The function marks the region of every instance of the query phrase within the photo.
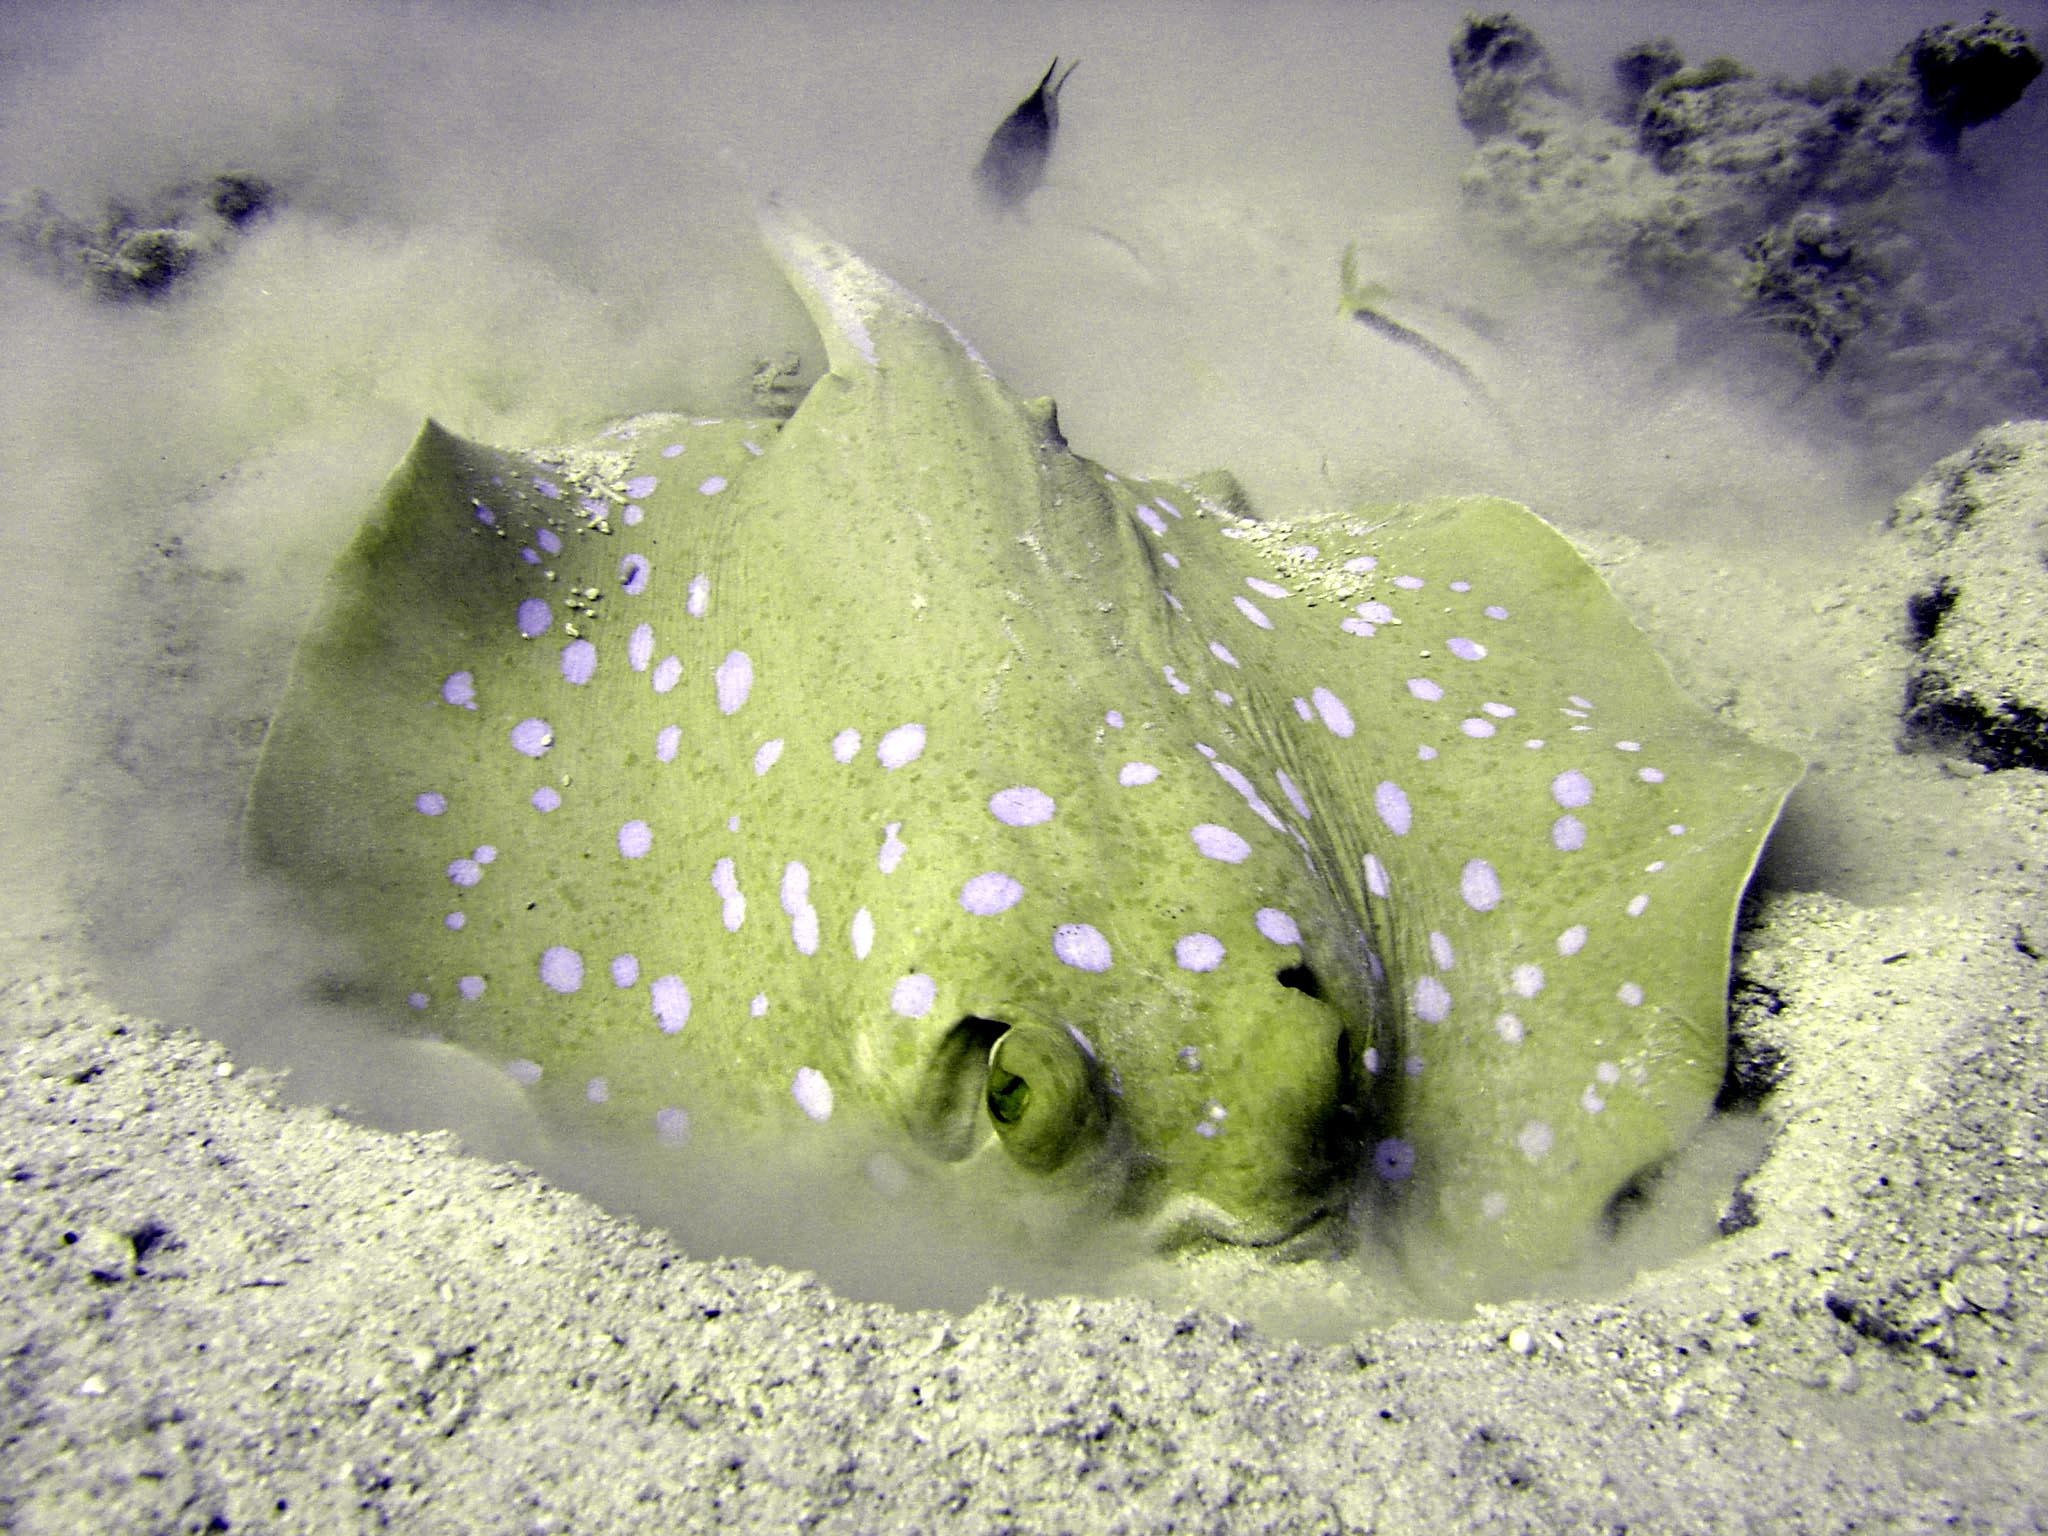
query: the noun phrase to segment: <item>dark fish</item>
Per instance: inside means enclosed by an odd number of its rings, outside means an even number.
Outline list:
[[[1054,82],[1060,61],[1056,57],[1035,90],[1007,116],[994,132],[974,174],[985,196],[1008,208],[1016,208],[1042,182],[1058,124],[1058,94],[1078,63],[1078,59]]]

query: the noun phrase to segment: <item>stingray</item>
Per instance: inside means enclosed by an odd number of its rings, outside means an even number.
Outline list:
[[[944,319],[860,258],[789,215],[769,215],[770,244],[823,336],[828,366],[787,421],[638,416],[573,451],[525,452],[463,440],[429,420],[329,577],[265,741],[245,820],[249,853],[358,956],[347,985],[398,1024],[500,1062],[544,1118],[673,1145],[725,1123],[784,1140],[867,1126],[939,1169],[996,1163],[1130,1222],[1157,1243],[1280,1246],[1338,1227],[1438,1275],[1533,1269],[1569,1260],[1621,1191],[1695,1129],[1722,1079],[1731,937],[1740,896],[1799,764],[1696,707],[1572,544],[1519,504],[1468,497],[1260,520],[1230,476],[1124,477],[1072,451],[1050,401],[1018,397]]]

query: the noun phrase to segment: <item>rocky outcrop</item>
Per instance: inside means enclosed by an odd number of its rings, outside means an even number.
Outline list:
[[[1964,451],[1942,460],[1897,503],[1890,522],[1922,569],[1908,612],[1917,653],[1909,679],[1904,719],[1908,737],[1966,758],[1988,769],[2029,768],[2048,771],[2048,421],[2008,423],[1984,432]]]
[[[140,206],[110,202],[97,216],[80,220],[63,211],[47,192],[23,196],[0,217],[0,233],[26,261],[65,282],[78,282],[97,297],[118,301],[147,300],[166,295],[279,200],[275,186],[247,172],[231,172],[173,187]]]
[[[1506,13],[1467,20],[1449,51],[1461,119],[1480,143],[1462,181],[1468,199],[1521,244],[1586,258],[1663,302],[1688,306],[1708,334],[1715,319],[1734,322],[1731,335],[1760,332],[1784,338],[1801,362],[1863,412],[1883,420],[1941,416],[1958,431],[2048,408],[2048,331],[2038,313],[1989,305],[1970,293],[1970,236],[1949,200],[1966,134],[2017,103],[2043,67],[2025,34],[1992,15],[1976,25],[1930,27],[1871,75],[1828,74],[1801,82],[1770,78],[1728,58],[1689,66],[1669,41],[1640,42],[1615,59],[1612,97],[1597,111],[1566,87],[1533,31]]]

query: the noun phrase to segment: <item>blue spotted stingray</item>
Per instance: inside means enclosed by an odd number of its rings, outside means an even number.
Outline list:
[[[800,1138],[831,1118],[899,1138],[936,1165],[993,1159],[1143,1224],[1160,1243],[1284,1244],[1349,1221],[1436,1273],[1566,1260],[1625,1185],[1674,1149],[1704,1115],[1722,1075],[1730,941],[1739,898],[1799,764],[1717,722],[1685,697],[1597,576],[1561,535],[1520,505],[1476,497],[1259,521],[1230,477],[1120,477],[1070,450],[1049,401],[1020,399],[942,318],[858,257],[790,217],[770,216],[770,244],[822,333],[829,366],[787,421],[636,417],[578,450],[528,454],[462,440],[429,421],[332,574],[267,737],[246,820],[251,853],[356,950],[355,988],[401,1022],[503,1063],[544,1115],[671,1143],[717,1122]]]

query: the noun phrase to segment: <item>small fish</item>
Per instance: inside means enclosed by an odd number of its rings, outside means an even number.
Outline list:
[[[1499,409],[1475,372],[1457,356],[1418,331],[1389,317],[1381,308],[1391,293],[1384,284],[1363,282],[1357,271],[1357,246],[1355,242],[1345,249],[1340,266],[1340,314],[1347,315],[1384,337],[1417,353],[1433,366],[1457,379],[1464,387],[1490,407]]]
[[[1034,91],[1004,119],[992,136],[974,174],[985,196],[1006,208],[1015,209],[1042,183],[1058,124],[1058,94],[1080,61],[1076,61],[1054,82],[1059,63],[1057,56]]]

